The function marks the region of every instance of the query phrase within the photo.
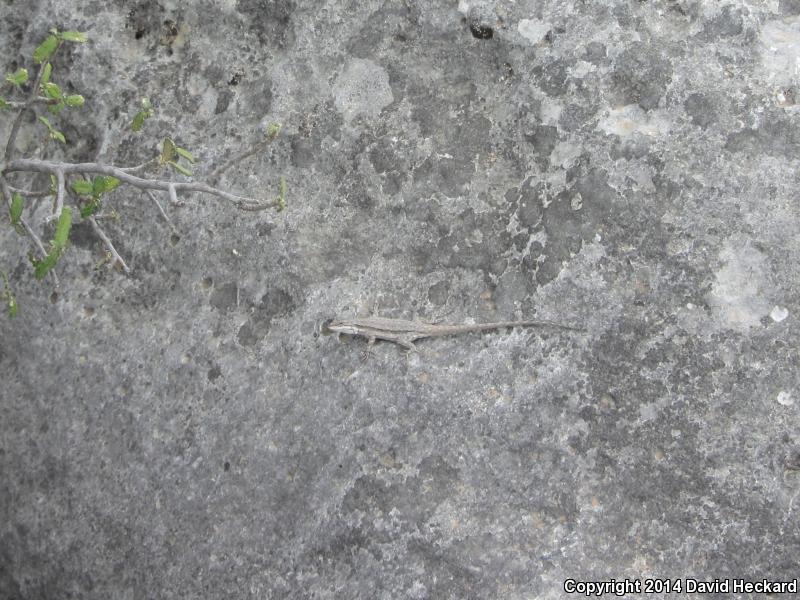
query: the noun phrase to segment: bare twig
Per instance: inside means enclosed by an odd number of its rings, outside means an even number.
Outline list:
[[[49,220],[54,220],[59,218],[63,208],[65,192],[65,179],[64,172],[58,169],[55,173],[57,181],[56,192],[56,196],[54,210],[54,214],[49,217]]]
[[[26,101],[7,101],[6,103],[7,107],[15,109],[23,109],[33,104],[41,104],[52,105],[57,104],[60,100],[56,98],[50,98],[39,96],[39,97]]]
[[[211,175],[211,179],[214,181],[218,180],[222,174],[234,165],[256,154],[264,148],[266,148],[269,142],[261,142],[253,148],[233,158],[214,171]]]
[[[23,218],[20,218],[19,221],[28,236],[32,241],[41,254],[41,258],[43,259],[48,255],[44,245],[39,237]],[[12,194],[10,189],[4,178],[0,177],[0,187],[8,205],[10,206],[12,202]],[[55,287],[59,287],[59,280],[57,275],[53,269],[50,273],[53,279]]]
[[[88,219],[94,231],[103,242],[114,259],[115,263],[118,262],[123,270],[126,274],[130,273],[130,269],[124,260],[117,251],[109,238],[98,224],[94,216],[89,216]]]
[[[36,190],[26,190],[18,188],[12,186],[8,186],[12,193],[18,193],[24,197],[29,198],[38,198],[50,196],[52,194],[52,190],[48,189],[35,191]]]
[[[216,183],[222,174],[234,165],[256,154],[269,146],[277,136],[278,132],[277,130],[273,135],[269,135],[263,140],[255,145],[249,150],[231,159],[211,173],[210,180],[215,183]]]
[[[132,167],[128,167],[120,168],[121,170],[131,174],[145,170],[149,166],[156,163],[158,159],[154,158],[147,161],[136,166]]]
[[[112,215],[93,214],[85,217],[90,223],[96,235],[99,237],[106,247],[108,255],[113,259],[115,263],[119,263],[123,271],[128,275],[131,271],[127,264],[118,252],[108,236],[96,221],[105,218],[111,218]],[[67,191],[76,201],[80,200],[79,195],[69,188]],[[88,175],[83,177],[88,180]]]
[[[177,234],[177,230],[168,217],[160,203],[151,190],[145,190],[146,194],[157,207],[160,214],[164,220],[170,228],[173,233]]]
[[[169,191],[171,195],[180,191],[205,193],[219,197],[232,202],[239,210],[254,211],[265,210],[279,205],[279,201],[263,202],[250,198],[235,195],[205,184],[190,182],[174,182],[159,180],[151,180],[138,177],[121,168],[99,163],[66,163],[50,161],[29,159],[18,159],[7,162],[2,174],[14,172],[36,172],[54,174],[61,172],[65,175],[85,172],[112,176],[129,185],[142,189]]]

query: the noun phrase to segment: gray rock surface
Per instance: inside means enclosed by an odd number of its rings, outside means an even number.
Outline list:
[[[71,246],[59,265],[62,289],[32,279],[25,240],[6,227],[0,229],[0,268],[9,271],[21,308],[17,319],[0,319],[0,598],[365,598],[562,598],[564,579],[673,578],[797,578],[800,537],[800,403],[797,294],[800,218],[798,203],[800,1],[582,0],[157,0],[123,1],[1,0],[0,47],[4,73],[25,65],[50,26],[89,32],[90,43],[64,49],[53,78],[87,97],[87,106],[57,118],[70,144],[51,156],[132,165],[150,158],[164,133],[199,155],[199,177],[253,144],[270,121],[284,126],[274,145],[225,173],[221,183],[233,191],[275,196],[281,174],[288,180],[288,211],[241,213],[215,198],[192,196],[168,211],[181,235],[172,237],[146,197],[127,187],[109,203],[122,217],[106,227],[134,271],[130,277],[100,265],[104,248],[85,225],[76,225]],[[536,317],[584,325],[587,334],[516,330],[423,341],[416,355],[382,343],[362,362],[363,340],[340,342],[317,334],[324,318],[377,312],[385,316],[456,322]],[[138,136],[125,129],[141,96],[152,98],[158,114]],[[30,153],[42,133],[31,124],[21,142]]]

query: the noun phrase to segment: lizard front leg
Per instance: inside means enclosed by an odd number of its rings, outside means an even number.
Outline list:
[[[370,336],[367,341],[367,349],[363,352],[361,357],[362,361],[366,361],[369,357],[371,353],[372,348],[376,341],[376,336]]]

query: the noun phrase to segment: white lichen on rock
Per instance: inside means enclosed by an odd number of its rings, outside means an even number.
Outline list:
[[[337,79],[334,85],[334,103],[336,108],[343,116],[345,121],[349,123],[357,117],[362,115],[372,120],[379,115],[383,108],[392,103],[394,98],[390,87],[388,74],[385,69],[371,60],[363,59],[354,59],[349,61]]]

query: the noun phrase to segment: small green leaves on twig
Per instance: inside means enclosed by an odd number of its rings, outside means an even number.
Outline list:
[[[120,180],[111,176],[100,175],[93,178],[91,182],[83,179],[73,182],[72,186],[76,193],[83,195],[91,195],[95,197],[100,197],[103,193],[110,192],[120,185]]]
[[[48,81],[41,82],[41,88],[43,96],[54,103],[48,108],[52,112],[57,114],[64,106],[75,107],[83,106],[85,100],[83,96],[79,94],[69,95],[64,95],[60,87],[56,84]]]
[[[43,278],[55,266],[66,247],[72,223],[71,207],[64,207],[58,220],[55,231],[54,239],[52,240],[50,250],[44,258],[39,260],[31,255],[29,257],[34,267],[34,274],[37,279]]]
[[[154,112],[153,108],[148,98],[142,98],[140,102],[141,110],[135,115],[130,128],[135,132],[140,131],[143,125],[145,120],[153,116]]]
[[[158,159],[160,164],[170,166],[177,171],[188,177],[192,175],[191,169],[180,164],[176,161],[181,157],[192,163],[196,162],[194,156],[186,149],[176,146],[174,142],[171,138],[165,138],[162,147],[162,152]]]
[[[42,116],[37,117],[48,129],[50,137],[55,140],[56,140],[66,144],[66,140],[63,134],[59,131],[55,129],[47,118]]]
[[[114,190],[120,185],[121,181],[115,177],[99,175],[101,176],[95,176],[91,182],[83,179],[77,180],[72,183],[72,188],[77,194],[90,197],[89,201],[80,210],[80,214],[82,218],[87,218],[100,210],[101,206],[101,196],[106,193]]]
[[[0,271],[0,279],[2,279],[4,287],[0,295],[0,301],[6,302],[7,308],[7,314],[12,318],[17,315],[18,305],[16,299],[11,291],[6,273]]]
[[[281,175],[279,186],[279,195],[277,198],[277,203],[276,210],[279,212],[286,208],[286,203],[285,199],[287,190],[287,186],[285,177]]]
[[[231,202],[240,210],[255,211],[276,207],[281,210],[286,207],[287,186],[285,178],[281,176],[277,199],[266,202],[233,194],[206,184],[189,181],[170,181],[144,178],[137,175],[151,165],[170,168],[187,177],[192,177],[192,165],[197,161],[190,151],[176,145],[172,138],[164,139],[161,150],[153,159],[135,167],[121,168],[99,163],[77,163],[15,158],[17,136],[29,113],[45,107],[54,114],[67,107],[80,107],[86,102],[81,94],[70,94],[53,80],[53,57],[63,43],[86,43],[88,35],[75,31],[59,32],[55,27],[35,49],[32,57],[38,66],[35,77],[22,68],[6,76],[0,87],[11,94],[25,90],[26,100],[16,101],[0,97],[0,109],[14,109],[16,116],[10,128],[0,166],[0,186],[8,208],[10,225],[31,239],[34,248],[29,256],[37,280],[50,274],[58,286],[55,267],[67,248],[74,211],[87,221],[105,245],[113,262],[121,266],[126,273],[131,271],[98,223],[109,214],[98,214],[106,194],[123,184],[131,185],[147,192],[165,219],[169,222],[153,191],[168,192],[171,200],[177,202],[179,192],[198,192],[212,195]],[[54,196],[52,214],[46,222],[56,221],[54,236],[49,245],[45,244],[24,219],[28,199]],[[6,182],[6,175],[14,172],[42,173],[50,176],[50,190],[32,190],[13,187]],[[281,128],[279,123],[270,123],[253,149],[231,161],[225,168],[261,151],[279,135]],[[143,97],[131,123],[131,129],[138,133],[155,112],[149,99]],[[66,138],[47,117],[36,115],[39,122],[48,129],[42,146],[47,146],[50,138],[66,145]],[[10,291],[5,274],[1,274],[5,286],[0,285],[0,304],[7,303],[11,316],[17,311],[16,301]],[[73,206],[65,206],[68,186],[72,196]]]
[[[14,73],[7,75],[4,80],[19,88],[20,87],[27,82],[29,77],[27,69],[21,68]]]

